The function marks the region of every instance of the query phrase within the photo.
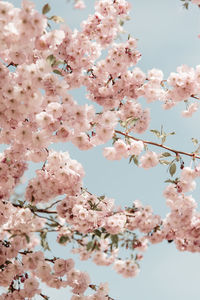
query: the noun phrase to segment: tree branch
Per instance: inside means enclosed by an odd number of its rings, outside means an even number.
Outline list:
[[[165,146],[162,144],[160,144],[153,142],[140,139],[134,137],[117,130],[115,130],[115,133],[117,133],[134,140],[137,141],[141,141],[145,144],[148,144],[162,148],[172,152],[176,154],[177,157],[180,154],[188,156],[194,158],[192,159],[198,158],[196,159],[200,159],[200,156],[199,156],[194,153],[189,153],[182,151],[173,149],[169,147]]]

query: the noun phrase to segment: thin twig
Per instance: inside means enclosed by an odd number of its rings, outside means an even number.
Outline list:
[[[196,97],[198,96],[193,95],[189,96],[197,100],[200,100],[200,98]]]
[[[117,130],[115,130],[115,133],[117,133],[134,140],[137,141],[141,141],[145,144],[148,144],[156,146],[167,150],[172,152],[176,154],[177,157],[179,153],[180,154],[188,156],[194,158],[200,159],[200,156],[199,156],[194,153],[189,153],[182,151],[173,149],[169,147],[165,146],[162,144],[160,144],[153,142],[140,139],[134,137]]]
[[[49,298],[49,297],[41,293],[40,294],[40,295],[43,299],[48,300]]]
[[[13,203],[11,204],[15,207],[25,208],[29,208],[31,211],[31,212],[35,211],[34,212],[42,213],[51,214],[57,214],[57,211],[48,211],[47,209],[51,208],[51,207],[60,201],[62,200],[59,200],[54,203],[53,204],[53,205],[48,207],[44,209],[40,209],[36,207],[32,208],[31,206],[23,206],[20,204]]]
[[[62,201],[63,200],[58,200],[56,201],[49,206],[44,209],[47,210],[51,208],[58,203]]]

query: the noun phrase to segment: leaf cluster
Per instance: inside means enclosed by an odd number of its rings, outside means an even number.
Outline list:
[[[165,142],[167,138],[167,136],[174,135],[175,135],[175,132],[166,133],[163,129],[163,126],[161,126],[161,130],[160,131],[155,129],[149,131],[152,132],[155,136],[156,134],[157,138],[161,139],[161,144],[162,146]]]

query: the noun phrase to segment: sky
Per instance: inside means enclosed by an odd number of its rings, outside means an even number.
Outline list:
[[[143,55],[138,65],[145,72],[153,68],[157,68],[163,71],[165,78],[179,66],[185,64],[193,67],[200,64],[200,40],[197,36],[200,32],[200,9],[192,4],[188,10],[183,10],[181,0],[130,0],[132,8],[130,15],[132,19],[125,24],[126,34],[138,39],[138,48]],[[196,299],[200,293],[199,277],[200,273],[200,254],[180,253],[172,243],[165,242],[157,245],[151,245],[144,254],[140,273],[136,278],[124,279],[109,267],[98,267],[91,263],[81,262],[76,257],[76,267],[84,271],[89,271],[93,283],[108,281],[110,288],[110,296],[117,300],[174,300],[179,299],[183,300]],[[116,200],[116,204],[123,207],[131,205],[134,200],[139,199],[143,204],[152,206],[155,213],[164,217],[168,211],[162,194],[165,186],[164,181],[170,176],[163,165],[150,170],[145,170],[138,168],[124,159],[120,161],[107,161],[102,154],[102,146],[85,152],[77,149],[70,144],[57,144],[54,149],[65,151],[69,151],[72,158],[78,160],[83,166],[86,172],[84,184],[90,192],[100,195],[104,194]],[[150,129],[160,129],[162,124],[166,132],[176,131],[176,135],[169,137],[166,144],[175,148],[191,152],[194,148],[191,142],[192,137],[199,138],[199,111],[191,119],[183,119],[181,115],[185,105],[181,104],[169,111],[162,110],[160,103],[146,104],[145,100],[141,99],[141,105],[151,107],[151,118]],[[72,0],[52,0],[48,1],[52,8],[52,14],[61,16],[71,28],[80,28],[80,22],[94,11],[94,0],[86,0],[86,9],[80,11],[74,10]],[[56,247],[53,238],[48,241],[52,247],[53,255],[67,258],[73,256],[66,247]],[[46,293],[54,300],[63,299],[70,299],[69,289],[57,291],[46,289]],[[85,97],[84,88],[73,92],[74,97],[78,102],[91,104]],[[46,1],[38,0],[34,2],[40,11]],[[35,166],[31,165],[30,171],[26,174],[27,178],[34,176]],[[145,138],[153,141],[157,141],[152,133],[146,132]],[[21,1],[14,0],[10,3],[19,6]],[[199,189],[194,194],[199,203]],[[156,151],[155,147],[150,149]],[[186,164],[191,163],[186,160]]]

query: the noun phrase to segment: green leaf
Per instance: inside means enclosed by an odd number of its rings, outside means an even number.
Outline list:
[[[52,16],[48,19],[54,21],[56,23],[63,23],[64,21],[64,19],[62,17],[58,16]]]
[[[97,245],[96,241],[94,241],[91,251],[94,251],[95,249],[100,250],[98,244]]]
[[[192,142],[193,142],[194,146],[198,145],[198,143],[199,143],[197,139],[193,138],[191,138]]]
[[[179,179],[180,178],[176,178],[175,180],[168,179],[164,181],[166,183],[170,183],[177,184]]]
[[[132,155],[131,157],[130,155],[129,163],[131,163],[133,161],[135,164],[136,165],[138,166],[139,165],[138,156],[134,155]]]
[[[30,243],[30,237],[26,234],[24,234],[24,235],[26,239],[27,243]]]
[[[18,204],[19,203],[22,208],[25,202],[20,200],[18,200]]]
[[[106,235],[105,233],[104,239],[108,238],[110,235],[108,232]]]
[[[173,176],[176,172],[176,164],[174,163],[172,163],[169,169],[170,174],[173,178]]]
[[[37,211],[37,207],[32,205],[28,205],[28,208],[33,212]],[[33,196],[32,195],[32,197],[33,197]]]
[[[113,139],[112,144],[113,146],[114,144],[118,139],[119,141],[119,138],[115,135],[114,135],[112,139]]]
[[[45,4],[42,9],[42,14],[47,14],[51,9],[51,8],[49,4]]]
[[[161,154],[163,157],[168,157],[172,155],[168,152],[165,152]]]
[[[135,155],[133,159],[136,166],[137,165],[138,166],[139,165],[138,156]]]
[[[89,287],[95,291],[97,290],[97,289],[96,285],[92,284],[90,284]]]
[[[174,183],[175,184],[174,180],[168,179],[163,182],[168,183]]]
[[[166,135],[162,135],[161,143],[164,144],[166,140]]]
[[[134,155],[131,155],[129,159],[129,165],[134,158]]]
[[[10,236],[9,239],[13,238],[18,235],[16,234],[14,234]]]
[[[59,240],[58,242],[61,244],[65,244],[69,239],[70,238],[66,235],[62,235]]]
[[[101,237],[101,231],[97,229],[95,231],[94,229],[94,234],[98,236],[99,237]]]
[[[97,198],[101,201],[105,199],[105,195],[103,195]]]
[[[119,122],[122,127],[126,127],[126,123],[127,122],[123,121],[120,120]]]
[[[126,128],[128,126],[132,127],[137,123],[138,119],[139,118],[132,117],[128,117],[130,118],[126,118],[128,119],[124,122],[126,122]]]
[[[93,245],[93,241],[92,241],[88,242],[88,243],[86,247],[87,251],[90,251],[92,249]]]
[[[46,60],[51,66],[53,66],[56,61],[56,57],[52,54],[50,55],[46,58]]]
[[[47,241],[47,231],[42,231],[44,232],[40,232],[41,243],[41,247],[42,246],[44,250],[49,250],[50,252],[50,248],[49,245]]]
[[[111,238],[112,244],[116,246],[117,248],[118,246],[118,242],[119,240],[118,235],[111,235]]]
[[[154,133],[159,139],[161,135],[159,131],[157,130],[151,130],[149,131],[153,133]]]
[[[169,161],[165,160],[159,160],[160,164],[167,165],[171,164],[170,163]]]
[[[51,28],[51,26],[48,22],[47,25],[50,30]]]
[[[61,72],[58,70],[56,69],[52,71],[55,72],[53,73],[63,76]]]

